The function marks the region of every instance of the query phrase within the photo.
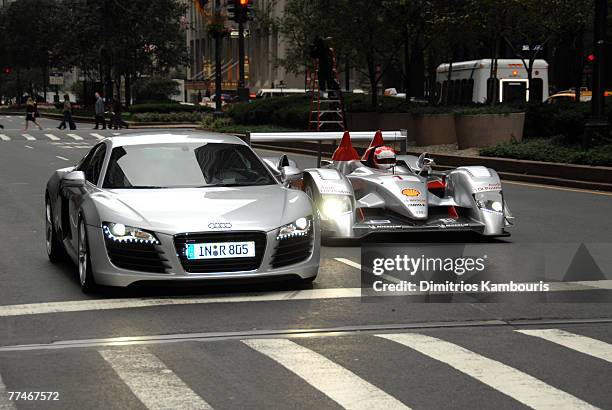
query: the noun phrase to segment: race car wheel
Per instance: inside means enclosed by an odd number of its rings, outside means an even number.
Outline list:
[[[96,290],[97,287],[95,281],[94,274],[92,270],[86,227],[84,220],[80,218],[78,233],[78,265],[79,279],[82,291],[85,293],[90,293]]]
[[[63,261],[65,258],[66,254],[53,225],[53,217],[51,205],[47,196],[45,203],[45,230],[46,248],[49,260],[53,263],[57,263]]]

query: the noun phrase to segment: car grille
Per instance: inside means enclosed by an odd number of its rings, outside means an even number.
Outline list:
[[[183,268],[186,272],[193,273],[235,272],[256,270],[260,267],[266,247],[266,241],[267,237],[264,232],[242,231],[235,231],[231,232],[217,232],[195,233],[182,234],[174,236],[175,247],[179,258]],[[187,259],[185,252],[185,245],[189,243],[196,243],[237,242],[255,241],[255,257],[249,258],[242,257],[234,258],[191,260]]]
[[[105,237],[107,252],[112,264],[120,268],[137,271],[156,273],[167,273],[167,269],[170,267],[165,257],[163,251],[156,249],[156,246],[152,244],[136,243],[121,243],[115,242]]]
[[[273,256],[271,264],[273,268],[278,268],[298,263],[308,258],[312,252],[313,240],[312,228],[307,236],[290,238],[281,240],[279,240]]]

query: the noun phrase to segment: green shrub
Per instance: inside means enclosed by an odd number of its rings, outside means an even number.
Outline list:
[[[129,112],[134,113],[159,113],[192,112],[212,112],[213,108],[207,106],[197,105],[191,105],[181,104],[177,102],[170,102],[168,103],[144,104],[136,104],[129,107]]]
[[[494,157],[512,158],[516,159],[540,161],[565,163],[598,166],[612,166],[612,144],[607,144],[598,146],[588,149],[582,149],[580,145],[566,143],[566,138],[562,136],[558,136],[553,138],[534,138],[518,143],[505,143],[492,147],[488,147],[480,149],[480,155]]]
[[[204,113],[196,112],[179,112],[163,113],[147,112],[145,113],[136,113],[131,116],[131,120],[138,122],[182,122],[193,123],[202,121],[205,115]]]

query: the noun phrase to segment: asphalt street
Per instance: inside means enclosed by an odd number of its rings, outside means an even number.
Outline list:
[[[487,242],[468,235],[368,237],[367,245],[390,242],[399,248],[439,242],[466,244],[474,251],[487,253],[507,267],[500,275],[522,279],[536,252],[546,260],[541,279],[558,285],[545,300],[468,299],[462,303],[418,303],[410,298],[392,297],[369,301],[360,297],[360,244],[341,243],[323,247],[320,274],[312,286],[297,289],[291,284],[237,284],[109,289],[91,297],[80,292],[75,265],[52,265],[46,257],[44,238],[44,187],[53,170],[75,164],[100,138],[142,130],[92,130],[92,124],[78,124],[78,130],[57,130],[58,121],[40,119],[44,130],[23,130],[23,118],[0,116],[0,195],[0,409],[27,408],[404,408],[571,408],[586,407],[612,408],[612,217],[612,196],[608,193],[504,182],[504,194],[517,221],[510,237]],[[41,392],[58,392],[58,401],[16,399],[14,392]],[[302,168],[315,165],[312,157],[291,154]],[[580,254],[582,264],[572,264]],[[279,155],[269,151],[262,156]]]

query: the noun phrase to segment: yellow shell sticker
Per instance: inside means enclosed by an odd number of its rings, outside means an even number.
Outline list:
[[[403,195],[410,197],[415,197],[420,196],[420,191],[419,191],[415,189],[403,189],[402,192]]]

